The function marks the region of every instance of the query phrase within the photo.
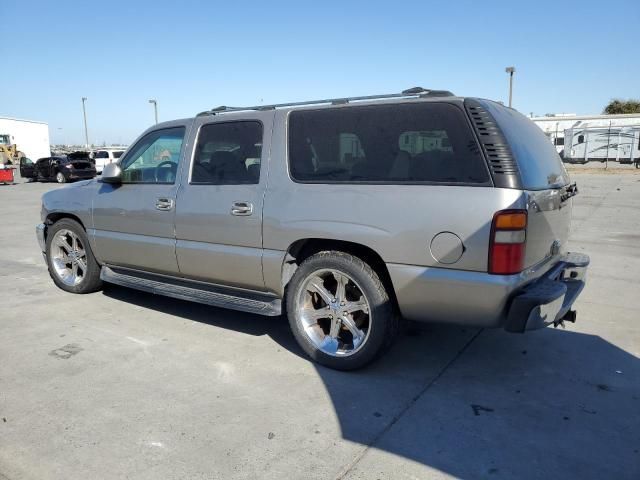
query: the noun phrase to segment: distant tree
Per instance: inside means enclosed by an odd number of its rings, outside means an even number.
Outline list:
[[[623,114],[640,113],[640,100],[633,99],[625,100],[617,99],[613,99],[605,108],[603,113],[608,114]]]

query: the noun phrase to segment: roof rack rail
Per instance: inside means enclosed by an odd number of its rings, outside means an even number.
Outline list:
[[[293,107],[323,104],[342,105],[352,102],[398,98],[414,97],[423,98],[432,97],[455,96],[452,92],[445,90],[431,90],[420,87],[415,87],[401,91],[401,93],[336,98],[297,102],[293,102],[245,107],[218,106],[210,110],[198,113],[197,116],[215,115],[218,114],[253,110],[262,111],[288,107]]]

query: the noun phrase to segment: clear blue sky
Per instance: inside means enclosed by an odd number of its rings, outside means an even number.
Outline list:
[[[158,98],[160,121],[189,116],[213,106],[267,103],[329,97],[393,92],[417,85],[429,88],[448,89],[457,94],[506,100],[508,84],[505,66],[515,65],[514,107],[525,113],[543,114],[549,112],[599,113],[611,97],[640,97],[640,4],[639,0],[595,1],[384,1],[201,1],[56,1],[2,0],[3,33],[0,45],[4,68],[0,81],[0,115],[48,121],[52,143],[83,143],[81,96],[88,97],[87,107],[90,142],[130,142],[154,121],[149,98]]]

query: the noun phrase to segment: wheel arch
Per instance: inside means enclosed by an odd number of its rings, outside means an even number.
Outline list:
[[[78,222],[85,232],[87,231],[86,227],[82,221],[79,217],[73,214],[66,212],[50,212],[46,217],[44,222],[47,226],[47,229],[45,231],[45,240],[48,234],[48,229],[54,224],[60,220],[65,219],[70,219]]]
[[[295,241],[287,248],[282,268],[282,290],[285,292],[290,281],[298,267],[304,260],[317,253],[324,251],[338,251],[350,254],[359,258],[370,266],[380,278],[388,293],[393,302],[397,305],[397,301],[392,281],[386,264],[380,255],[372,248],[359,243],[341,240],[322,238],[303,238]]]

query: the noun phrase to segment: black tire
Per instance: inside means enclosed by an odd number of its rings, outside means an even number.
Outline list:
[[[57,172],[55,178],[57,183],[61,183],[59,184],[65,183],[67,182],[67,178],[65,176],[62,172]]]
[[[399,332],[399,316],[389,294],[375,271],[358,257],[340,251],[324,251],[311,256],[302,263],[296,271],[288,284],[285,301],[289,323],[295,338],[307,355],[320,364],[336,370],[353,370],[361,368],[380,357],[393,343]],[[296,298],[306,279],[314,272],[325,269],[332,269],[348,275],[356,282],[370,304],[369,331],[367,339],[359,350],[348,356],[332,356],[318,349],[303,330],[296,307]]]
[[[101,268],[94,256],[92,252],[88,237],[84,229],[77,221],[67,218],[63,218],[55,223],[47,229],[46,248],[46,260],[50,276],[56,285],[63,290],[71,293],[82,294],[91,293],[102,289],[102,282],[100,278],[100,272]],[[51,248],[51,244],[57,233],[62,229],[70,230],[78,236],[83,247],[86,255],[87,272],[85,272],[81,282],[72,286],[64,283],[57,274],[52,263]]]

